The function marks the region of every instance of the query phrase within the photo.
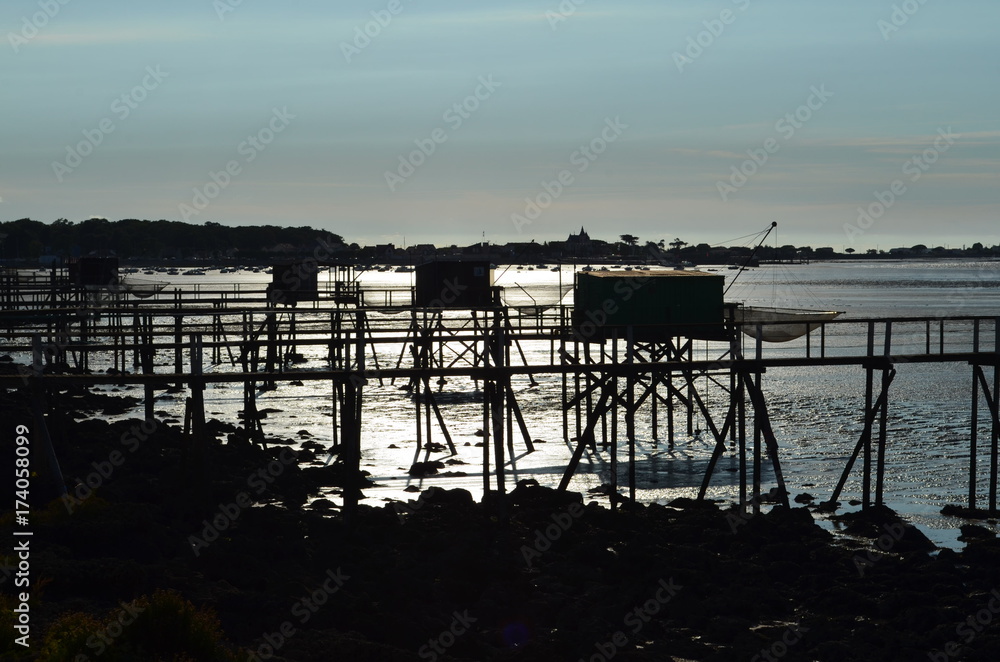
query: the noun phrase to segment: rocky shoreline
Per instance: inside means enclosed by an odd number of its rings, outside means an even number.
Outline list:
[[[366,504],[349,524],[330,501],[313,503],[317,491],[349,483],[341,464],[323,467],[288,446],[255,447],[230,426],[212,421],[215,438],[192,441],[177,426],[160,421],[76,420],[79,407],[66,406],[48,416],[69,496],[36,505],[32,512],[32,637],[27,651],[6,637],[0,651],[3,660],[568,660],[804,660],[839,661],[1000,660],[1000,542],[984,528],[965,526],[963,551],[939,550],[887,508],[841,518],[845,536],[835,536],[815,523],[810,507],[777,508],[756,516],[714,504],[680,499],[667,506],[624,504],[614,512],[576,493],[562,493],[522,481],[512,493],[475,502],[467,491],[429,488],[408,503]],[[10,417],[31,420],[27,396],[7,393],[1,404]],[[12,631],[15,590],[7,574],[1,588],[6,631]],[[13,512],[0,519],[5,541],[12,541]]]

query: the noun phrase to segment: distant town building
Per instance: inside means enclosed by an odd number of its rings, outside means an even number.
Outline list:
[[[568,254],[575,255],[586,255],[593,252],[593,242],[582,225],[579,234],[570,234],[564,244],[564,249]]]
[[[437,250],[434,244],[417,244],[407,248],[406,251],[409,255],[426,256],[432,256],[436,254]]]

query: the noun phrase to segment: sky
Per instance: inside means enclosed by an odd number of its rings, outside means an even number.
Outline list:
[[[996,37],[1000,6],[995,0],[620,0],[367,0],[355,1],[175,0],[170,3],[130,0],[5,0],[0,7],[0,110],[0,220],[166,219],[241,225],[311,226],[363,245],[392,242],[398,245],[560,240],[584,226],[593,238],[613,240],[626,233],[647,240],[731,245],[777,221],[779,244],[886,249],[894,246],[1000,244],[1000,41]]]

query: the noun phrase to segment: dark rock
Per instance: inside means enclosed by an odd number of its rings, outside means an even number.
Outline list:
[[[439,461],[416,462],[408,469],[408,475],[415,477],[425,477],[431,475],[437,474],[439,469],[443,469],[445,465]]]
[[[900,553],[919,551],[924,552],[932,551],[937,548],[930,539],[918,529],[905,521],[891,509],[883,505],[878,505],[860,511],[830,518],[846,524],[845,531],[850,534],[886,541],[881,547],[885,551]]]
[[[988,519],[992,516],[987,510],[981,509],[972,509],[962,506],[949,504],[943,507],[940,512],[944,515],[968,519]]]
[[[975,539],[991,539],[996,538],[996,533],[988,528],[973,524],[965,524],[960,527],[961,534],[957,539],[961,541],[967,541]]]
[[[514,490],[510,493],[509,498],[510,503],[519,506],[541,507],[551,509],[560,509],[574,503],[582,504],[583,499],[581,494],[577,492],[562,491],[542,486],[534,479],[521,479],[517,484]]]
[[[421,497],[421,501],[426,504],[448,505],[457,506],[473,507],[475,503],[470,492],[463,489],[453,489],[447,490],[435,486],[431,486],[424,491]]]

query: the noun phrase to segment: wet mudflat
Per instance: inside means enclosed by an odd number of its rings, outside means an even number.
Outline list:
[[[678,499],[665,506],[621,503],[615,512],[575,492],[560,493],[525,481],[508,495],[489,494],[479,503],[463,490],[426,489],[406,504],[363,501],[353,522],[345,522],[338,504],[313,498],[367,479],[348,476],[340,464],[313,466],[298,448],[251,445],[232,426],[211,422],[214,438],[191,442],[173,423],[76,421],[71,410],[52,413],[54,439],[69,493],[33,510],[33,639],[29,650],[3,642],[4,660],[255,660],[754,660],[1000,660],[1000,543],[986,530],[967,526],[963,550],[937,549],[888,509],[846,518],[837,536],[815,524],[810,507],[775,508],[756,516],[723,505]],[[27,401],[8,394],[4,409],[27,417]],[[3,598],[12,605],[12,584],[4,582]]]

